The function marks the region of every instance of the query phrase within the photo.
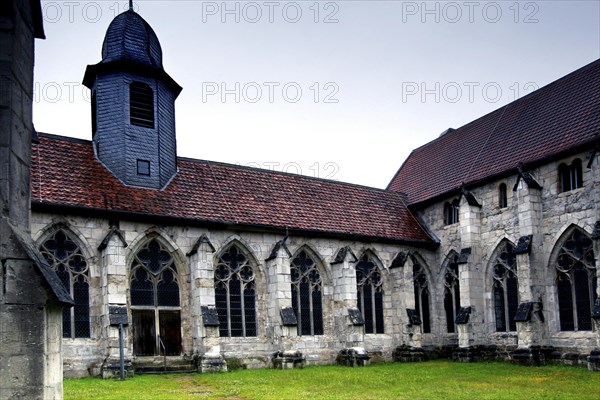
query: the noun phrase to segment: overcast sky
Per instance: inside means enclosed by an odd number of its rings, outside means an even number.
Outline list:
[[[150,0],[134,2],[135,10],[152,26],[162,44],[164,69],[184,88],[176,102],[177,153],[181,156],[255,166],[385,188],[411,150],[430,141],[449,127],[457,128],[568,73],[600,58],[600,1],[328,1],[196,1]],[[34,124],[38,131],[87,139],[91,139],[89,92],[81,83],[86,65],[100,62],[103,37],[113,17],[128,7],[128,1],[42,1],[46,40],[37,40],[34,93]]]

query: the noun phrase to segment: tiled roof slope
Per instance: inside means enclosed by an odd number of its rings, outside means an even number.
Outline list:
[[[600,140],[600,59],[532,93],[455,130],[448,133],[413,151],[398,171],[388,186],[388,190],[407,193],[409,204],[423,203],[461,188],[463,181],[466,185],[484,181],[492,177],[515,171],[520,162],[526,167],[540,161]]]
[[[39,143],[33,145],[31,178],[32,206],[36,209],[62,207],[73,208],[79,211],[124,212],[148,217],[148,222],[157,217],[180,219],[194,223],[211,223],[280,228],[300,232],[370,238],[398,242],[412,242],[426,246],[435,244],[407,208],[400,194],[373,188],[301,176],[220,163],[182,158],[178,159],[179,171],[169,185],[162,191],[125,186],[104,168],[94,156],[91,142],[39,133]]]

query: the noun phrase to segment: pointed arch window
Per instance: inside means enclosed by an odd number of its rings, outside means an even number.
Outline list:
[[[90,338],[89,278],[89,267],[80,248],[75,242],[64,230],[60,229],[42,243],[39,250],[49,264],[56,272],[63,285],[71,295],[75,303],[73,308],[63,308],[63,338]]]
[[[560,327],[561,331],[581,331],[592,330],[592,320],[591,316],[594,303],[596,299],[597,278],[593,248],[593,242],[589,235],[576,227],[568,236],[561,247],[555,264],[556,274],[556,283],[558,295]]]
[[[131,271],[131,306],[179,307],[180,303],[179,286],[177,280],[177,270],[173,259],[169,252],[155,239],[151,239],[136,255],[132,264]]]
[[[134,351],[135,355],[179,355],[181,351],[181,336],[180,293],[177,269],[171,253],[154,237],[145,244],[135,255],[131,265],[130,282],[130,299],[132,308]]]
[[[148,84],[140,82],[133,82],[129,85],[130,91],[130,123],[133,125],[154,129],[155,120],[154,105],[154,94],[152,89]]]
[[[416,312],[419,314],[422,324],[423,333],[431,333],[430,310],[430,296],[428,280],[423,265],[413,257],[413,280],[414,284],[415,306]]]
[[[256,292],[254,268],[244,254],[236,245],[232,245],[219,256],[215,270],[215,298],[219,321],[220,337],[248,337],[257,336],[256,309]]]
[[[460,293],[458,267],[458,253],[453,252],[449,255],[445,271],[444,284],[444,305],[446,316],[447,333],[456,333],[456,328],[455,319],[460,307]]]
[[[314,260],[307,252],[303,250],[291,261],[291,279],[292,305],[298,321],[298,335],[323,335],[322,289],[322,282],[320,273]]]
[[[365,333],[376,333],[380,334],[384,333],[383,291],[381,272],[371,255],[365,254],[360,259],[356,265],[357,292],[358,298],[358,307],[361,311],[365,321]]]
[[[516,323],[514,320],[519,303],[518,298],[518,287],[516,257],[513,245],[507,241],[501,243],[495,254],[493,272],[493,294],[495,315],[496,331],[499,332],[516,331]]]

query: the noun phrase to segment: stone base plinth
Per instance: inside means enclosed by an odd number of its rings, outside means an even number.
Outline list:
[[[225,372],[228,370],[226,361],[224,359],[220,354],[204,354],[200,359],[198,366],[198,372],[205,373]]]
[[[104,379],[120,379],[120,360],[117,358],[110,358],[105,361],[101,368],[101,377]],[[134,369],[132,363],[130,359],[124,359],[124,377],[129,378],[134,376]]]
[[[336,364],[353,367],[360,366],[365,366],[370,364],[370,357],[364,348],[356,347],[341,350],[336,359]]]
[[[517,348],[511,355],[511,360],[515,363],[523,365],[533,365],[537,366],[542,365],[546,365],[548,361],[551,357],[551,355],[554,350],[554,348],[550,346],[531,346],[527,348]]]
[[[394,361],[401,362],[418,362],[428,360],[425,352],[422,348],[418,347],[412,347],[404,345],[405,346],[399,346],[395,349],[393,353],[393,357]]]
[[[595,348],[597,349],[592,350],[589,356],[588,357],[588,370],[593,371],[600,371],[600,348]]]
[[[273,354],[272,363],[273,361],[273,368],[278,369],[284,369],[303,368],[305,363],[305,359],[300,351],[281,351]]]

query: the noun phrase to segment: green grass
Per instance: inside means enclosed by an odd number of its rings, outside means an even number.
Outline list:
[[[242,370],[217,374],[195,374],[139,375],[124,381],[93,378],[64,380],[64,400],[79,399],[124,399],[128,400],[145,399],[294,399],[460,399],[600,399],[600,373],[569,366],[525,367],[504,363],[457,363],[446,361],[435,361],[419,363],[395,363],[379,364],[361,368],[329,366],[290,370]]]

